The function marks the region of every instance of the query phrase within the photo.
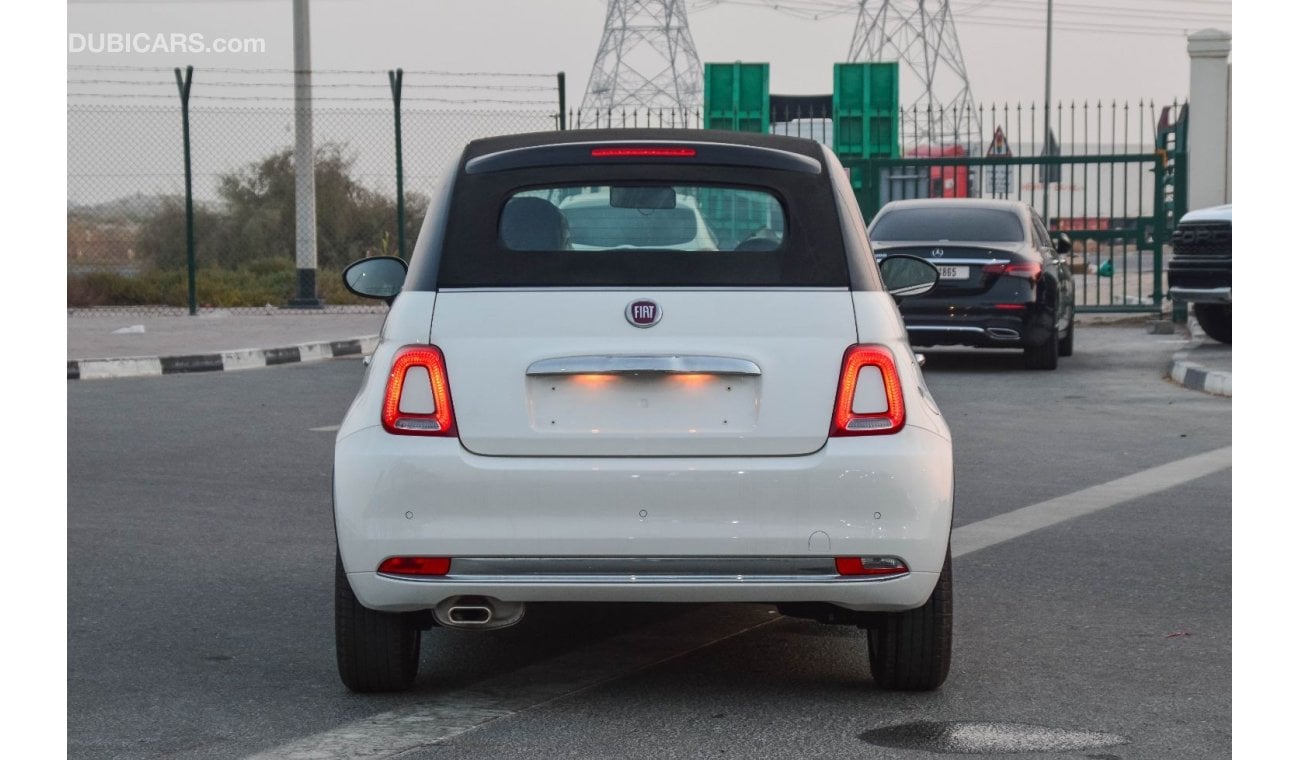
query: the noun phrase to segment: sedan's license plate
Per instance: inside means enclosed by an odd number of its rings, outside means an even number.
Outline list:
[[[969,276],[969,266],[935,265],[939,271],[941,279],[967,279]]]

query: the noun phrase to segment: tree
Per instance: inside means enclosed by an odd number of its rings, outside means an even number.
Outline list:
[[[200,267],[238,268],[263,260],[293,261],[296,253],[295,182],[292,148],[286,148],[259,161],[220,177],[218,191],[220,202],[211,208],[196,208],[196,257]],[[316,149],[316,202],[318,266],[338,270],[353,260],[378,253],[395,240],[396,208],[394,200],[359,184],[351,175],[353,159],[346,155],[343,145],[329,143]],[[160,267],[171,268],[185,265],[184,216],[171,202],[141,226],[140,250]],[[429,202],[424,196],[407,193],[407,218],[417,230]],[[414,240],[414,234],[408,229],[408,239]]]

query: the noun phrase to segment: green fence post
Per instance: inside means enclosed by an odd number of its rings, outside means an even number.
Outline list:
[[[397,196],[397,233],[398,255],[402,258],[406,258],[405,223],[405,208],[402,151],[401,110],[400,104],[403,70],[399,68],[395,70],[388,70],[388,76],[393,100],[395,141],[395,153]]]
[[[194,230],[191,155],[189,112],[188,104],[192,80],[193,66],[187,66],[183,77],[179,66],[174,70],[182,107],[183,142],[184,152],[185,178],[186,254],[188,276],[188,309],[191,316],[197,315],[196,278],[196,262]]]
[[[1172,211],[1166,191],[1166,163],[1167,157],[1163,150],[1157,150],[1153,167],[1155,196],[1153,208],[1156,212],[1152,232],[1154,285],[1153,304],[1162,311],[1164,292],[1162,280],[1164,276],[1163,259],[1163,250],[1167,234],[1168,217]]]
[[[558,104],[559,108],[558,125],[560,131],[565,131],[567,127],[566,118],[566,73],[562,71],[557,73]]]

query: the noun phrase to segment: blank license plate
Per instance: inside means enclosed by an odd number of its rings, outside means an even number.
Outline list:
[[[968,279],[970,268],[967,266],[935,265],[939,271],[941,279]]]

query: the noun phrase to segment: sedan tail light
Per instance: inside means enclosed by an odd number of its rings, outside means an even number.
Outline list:
[[[456,432],[447,372],[443,353],[435,346],[407,346],[398,350],[394,358],[385,392],[381,415],[383,427],[390,433],[406,435],[454,436]]]
[[[989,264],[982,267],[982,271],[988,274],[1003,275],[1034,280],[1038,279],[1042,273],[1041,264],[1034,262],[1026,262],[1022,263],[1007,263]]]
[[[896,433],[904,426],[905,414],[902,385],[892,354],[886,347],[878,345],[854,345],[845,352],[833,416],[830,436],[882,435]]]

